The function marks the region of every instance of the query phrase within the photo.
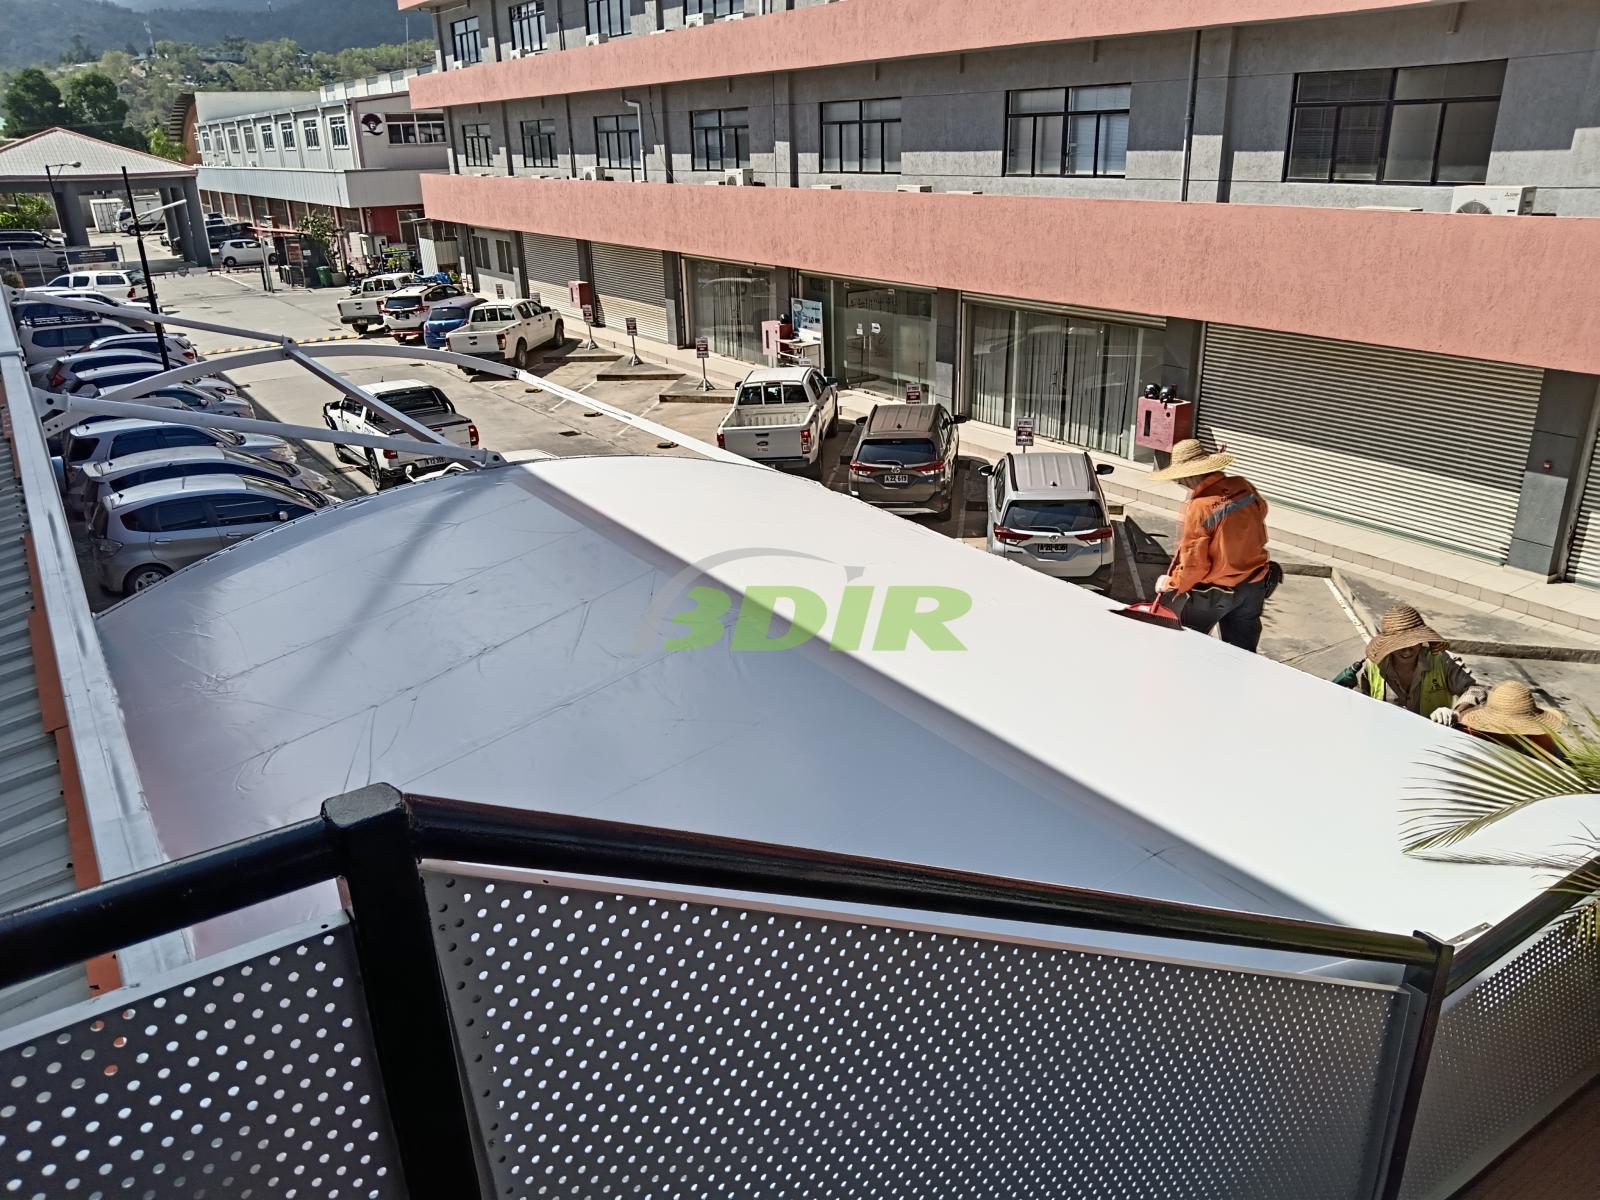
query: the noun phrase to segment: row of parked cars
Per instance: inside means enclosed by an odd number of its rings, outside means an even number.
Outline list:
[[[1096,464],[1081,450],[1006,453],[997,463],[979,468],[985,483],[986,549],[991,553],[1043,573],[1102,589],[1110,584],[1115,546],[1111,512],[1099,480],[1113,468]],[[858,500],[898,514],[948,519],[956,505],[966,503],[959,470],[960,426],[966,418],[952,415],[941,403],[879,403],[857,421],[851,448],[839,457],[847,467],[846,492]],[[811,367],[756,369],[744,378],[717,432],[718,446],[782,470],[802,472],[820,481],[825,477],[824,441],[840,426],[838,382]]]
[[[100,586],[114,595],[137,592],[219,549],[322,508],[329,503],[330,480],[301,466],[290,444],[277,436],[168,423],[154,418],[95,415],[70,428],[52,447],[66,511],[86,525],[89,555]],[[163,372],[162,345],[155,331],[96,317],[44,300],[29,300],[13,307],[32,386],[51,393],[95,397]],[[250,402],[227,378],[208,375],[183,384],[170,384],[136,401],[143,406],[247,417],[256,415]],[[204,360],[183,334],[164,333],[167,362],[175,367]]]
[[[441,278],[423,279],[402,272],[365,277],[352,286],[350,296],[337,302],[341,322],[362,334],[381,327],[399,342],[419,341],[430,348],[529,366],[533,350],[565,342],[563,317],[536,299],[522,298],[490,300],[468,292],[457,283]]]

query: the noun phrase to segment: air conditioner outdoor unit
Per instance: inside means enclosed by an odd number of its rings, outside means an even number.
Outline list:
[[[897,192],[912,193],[931,193],[933,189],[931,185],[925,184],[903,184],[896,187]]]
[[[701,27],[714,22],[714,13],[701,13],[691,14],[686,16],[684,21],[685,27]]]
[[[608,40],[608,35],[604,33],[591,33],[586,35],[585,42],[586,45],[598,45]]]
[[[1488,186],[1458,186],[1452,190],[1451,211],[1455,213],[1486,215],[1528,215],[1533,211],[1536,188],[1531,186],[1520,187]]]
[[[980,195],[984,194],[982,190],[952,190],[946,194],[955,195]]]
[[[579,179],[589,181],[600,181],[610,179],[605,170],[597,166],[585,166],[580,169]]]
[[[811,185],[812,190],[841,190],[842,185],[835,183],[821,183]]]
[[[724,182],[729,185],[736,186],[750,186],[754,185],[753,168],[735,168],[724,171]]]

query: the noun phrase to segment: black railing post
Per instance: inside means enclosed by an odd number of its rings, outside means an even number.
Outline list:
[[[1398,1200],[1404,1181],[1405,1170],[1418,1115],[1443,1001],[1448,992],[1454,947],[1423,932],[1415,933],[1437,951],[1433,964],[1407,966],[1401,984],[1410,997],[1405,1024],[1400,1032],[1393,1099],[1387,1110],[1389,1119],[1383,1133],[1375,1195],[1381,1200]]]
[[[409,811],[401,794],[387,785],[374,785],[327,800],[322,815],[333,836],[349,898],[354,939],[379,1067],[408,1193],[415,1200],[476,1197],[483,1194],[474,1130],[458,1067],[444,981],[435,955],[430,913],[411,840]]]

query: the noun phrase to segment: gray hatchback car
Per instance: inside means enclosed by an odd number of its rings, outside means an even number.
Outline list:
[[[935,514],[941,519],[948,518],[956,498],[959,437],[957,426],[964,418],[953,417],[941,404],[886,403],[877,405],[859,424],[860,434],[849,463],[848,487],[850,495],[874,506],[906,515]]]
[[[100,585],[108,591],[125,595],[146,589],[176,571],[251,536],[306,515],[328,504],[325,498],[260,479],[228,475],[183,477],[147,483],[111,495],[96,509],[90,529],[90,547]]]

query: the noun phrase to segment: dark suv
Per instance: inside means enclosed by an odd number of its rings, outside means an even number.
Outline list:
[[[948,518],[955,500],[960,421],[939,404],[879,403],[860,423],[860,434],[849,465],[848,487],[851,496],[881,508],[904,514],[935,514],[940,520]]]

